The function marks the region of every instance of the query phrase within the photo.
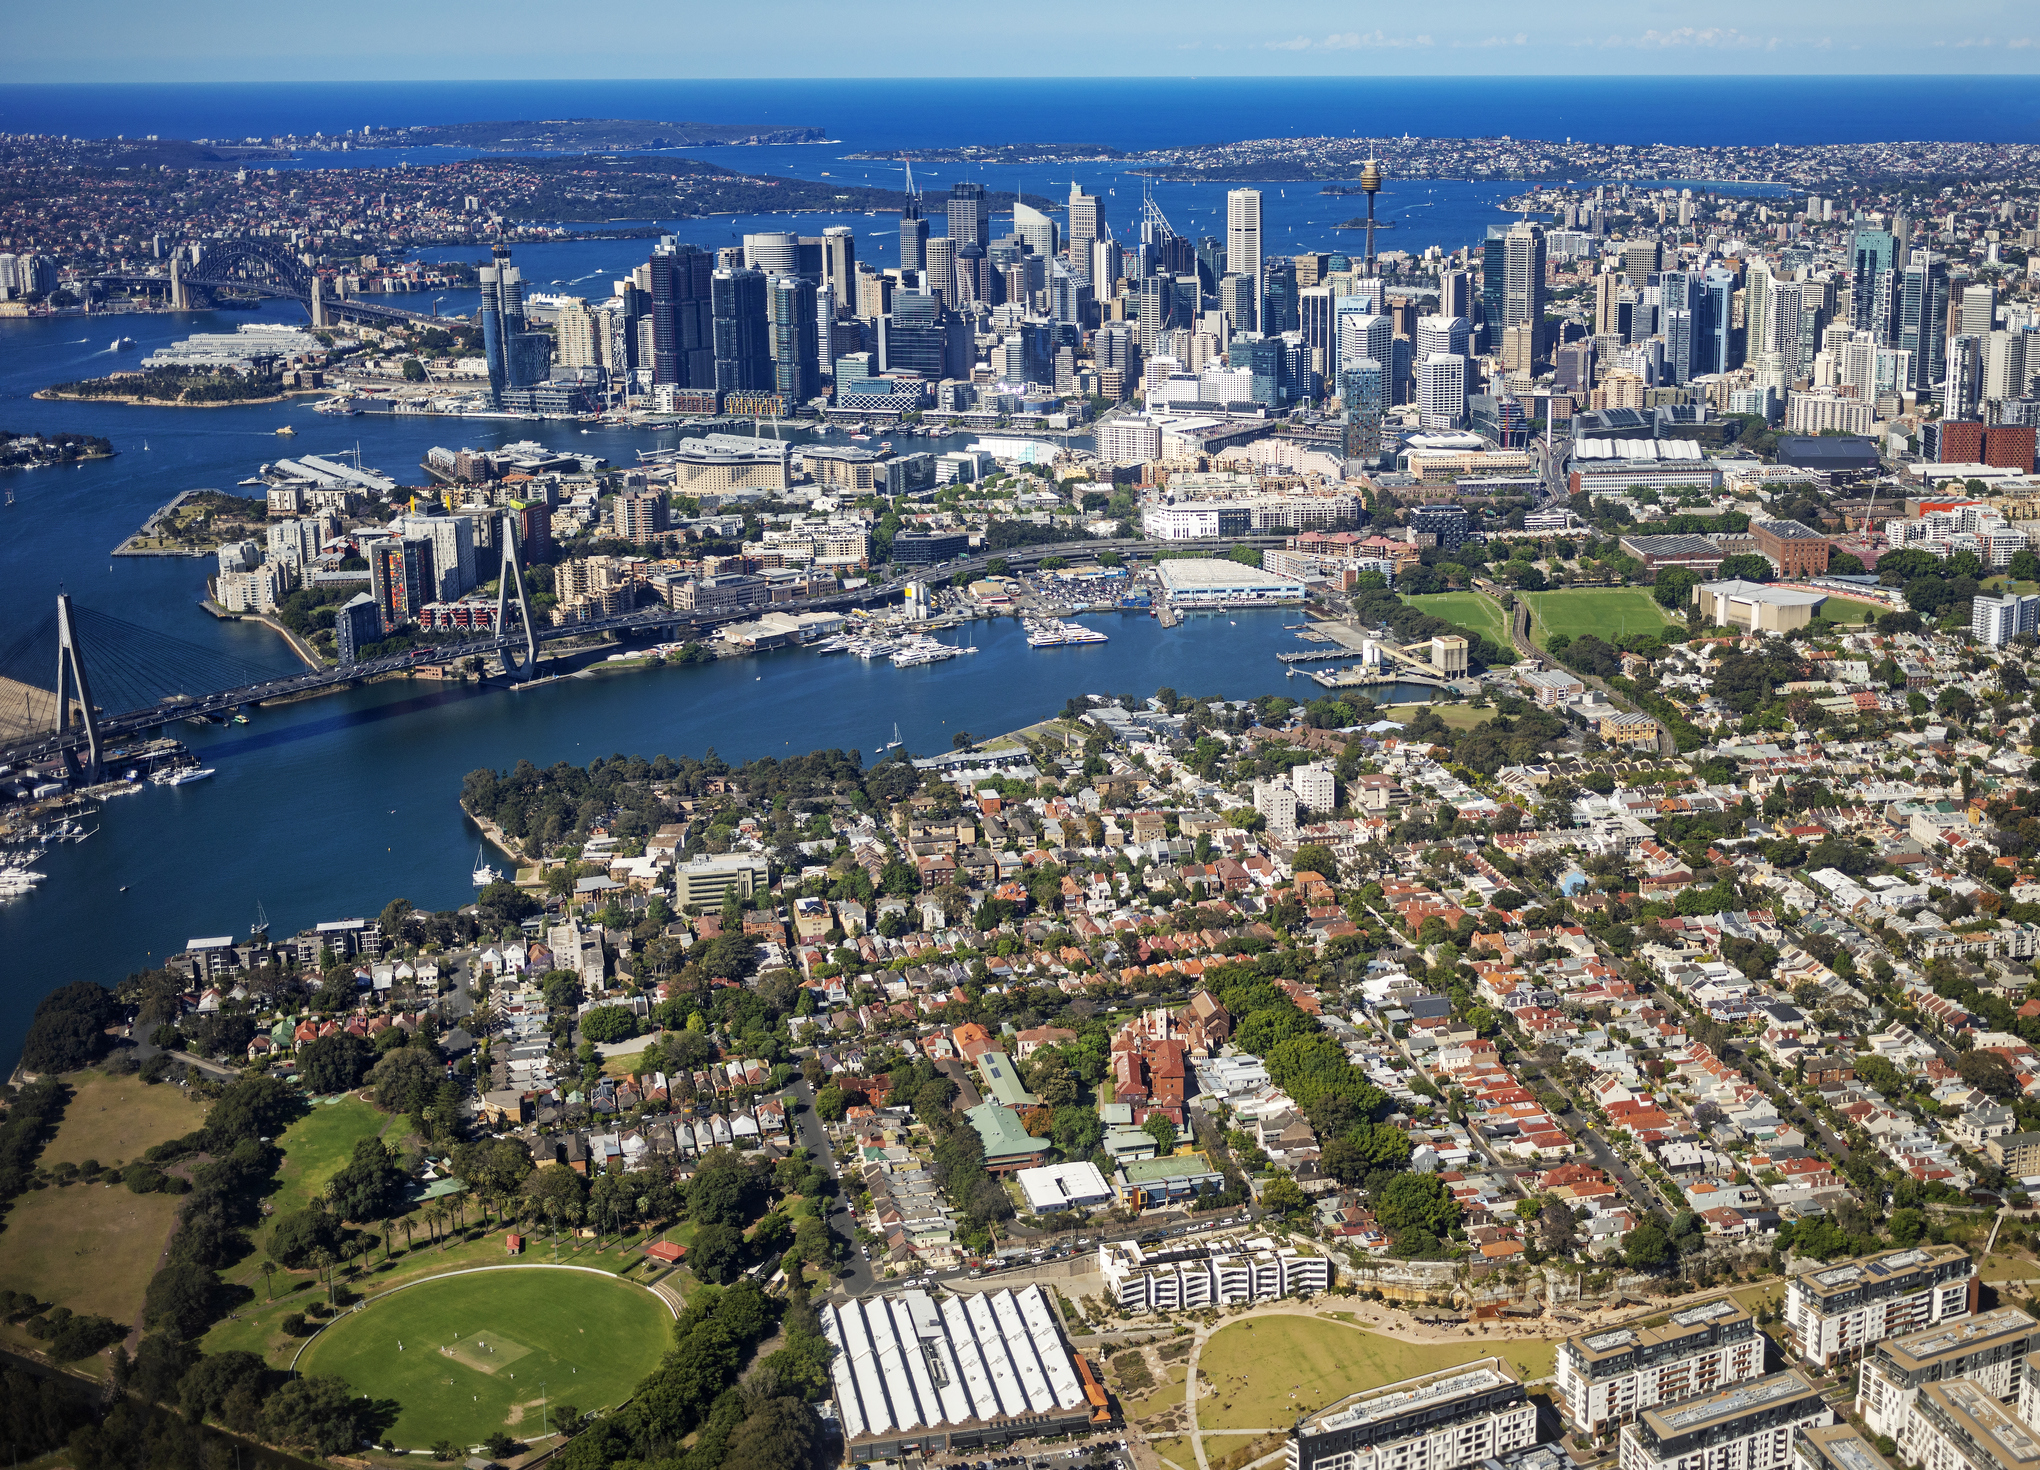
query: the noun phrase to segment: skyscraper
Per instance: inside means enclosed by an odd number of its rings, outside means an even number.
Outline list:
[[[1368,360],[1374,361],[1381,372],[1387,374],[1394,360],[1394,334],[1392,318],[1378,314],[1341,312],[1337,316],[1337,359],[1325,375],[1335,381],[1355,364]],[[1391,386],[1383,383],[1382,393],[1392,396]],[[1452,350],[1448,341],[1437,350]],[[1459,346],[1466,345],[1463,334]]]
[[[1965,285],[1961,298],[1959,329],[1961,333],[1982,339],[1988,336],[1995,324],[1996,299],[1995,287],[1986,281]]]
[[[1917,395],[1929,394],[1944,379],[1948,285],[1946,259],[1940,255],[1920,250],[1902,272],[1896,294],[1898,311],[1897,347],[1911,354],[1911,381],[1907,389]]]
[[[1739,366],[1741,359],[1735,348],[1733,325],[1734,274],[1714,266],[1708,269],[1703,278],[1698,298],[1700,330],[1696,337],[1695,372],[1704,375],[1724,374]]]
[[[1890,341],[1892,329],[1893,280],[1898,248],[1895,238],[1889,231],[1857,231],[1852,242],[1850,321],[1854,329],[1875,332],[1880,345]]]
[[[1463,317],[1434,314],[1419,318],[1414,335],[1413,350],[1418,362],[1427,362],[1434,354],[1445,353],[1467,356],[1470,344],[1471,326]],[[1368,352],[1368,356],[1381,357],[1379,352]]]
[[[921,195],[910,187],[902,210],[900,228],[900,268],[902,272],[923,269],[930,229],[924,215]]]
[[[1300,321],[1294,260],[1274,258],[1264,261],[1260,318],[1260,329],[1264,335],[1272,336],[1299,330]]]
[[[953,185],[947,204],[948,234],[958,249],[967,244],[982,247],[989,243],[989,201],[984,187],[979,183],[959,181]]]
[[[724,391],[760,392],[774,390],[775,380],[767,316],[767,279],[761,271],[747,269],[717,270],[711,280],[715,388]]]
[[[650,261],[653,337],[653,383],[693,388],[714,387],[715,359],[711,291],[714,258],[692,245],[666,241],[653,251]]]
[[[1504,227],[1490,225],[1482,249],[1480,349],[1491,354],[1499,351],[1505,315],[1505,289],[1507,270],[1507,231]]]
[[[1016,199],[1014,210],[1014,233],[1026,244],[1033,254],[1045,263],[1058,254],[1057,226],[1052,217]]]
[[[381,631],[386,634],[417,620],[420,609],[436,598],[432,541],[426,537],[390,537],[368,543],[364,550],[370,566],[372,591],[381,623]]]
[[[1604,271],[1595,277],[1595,334],[1601,336],[1620,334],[1619,307],[1621,291],[1621,278],[1618,272]]]
[[[1079,185],[1072,183],[1067,208],[1069,253],[1073,267],[1082,275],[1088,275],[1091,244],[1104,236],[1103,203],[1098,196],[1088,193]]]
[[[767,231],[747,234],[743,238],[744,263],[747,268],[764,272],[769,277],[798,271],[800,267],[800,240],[797,233],[788,231]]]
[[[783,275],[770,281],[769,308],[771,355],[775,390],[791,405],[803,404],[820,393],[817,325],[816,287],[801,276]]]
[[[1466,357],[1455,353],[1437,352],[1421,360],[1418,369],[1418,398],[1420,426],[1427,429],[1457,429],[1463,424],[1466,412]]]
[[[1504,327],[1529,325],[1533,335],[1533,352],[1542,352],[1542,328],[1546,287],[1546,244],[1542,226],[1525,220],[1510,226],[1505,240]]]
[[[1470,323],[1474,316],[1472,281],[1470,273],[1462,270],[1442,270],[1439,275],[1439,310],[1441,315],[1463,317]]]
[[[521,272],[511,264],[509,247],[499,244],[493,247],[491,263],[478,269],[481,293],[480,316],[492,398],[499,403],[504,388],[528,386],[544,380],[549,370],[553,340],[548,334],[528,332]]]
[[[1768,263],[1760,258],[1751,261],[1747,270],[1743,294],[1745,320],[1744,349],[1746,361],[1752,361],[1775,347],[1770,318],[1773,277]]]
[[[928,289],[946,305],[953,305],[959,300],[955,269],[957,241],[945,236],[927,238],[925,271]]]
[[[824,229],[822,237],[822,284],[832,287],[834,303],[840,307],[853,308],[856,298],[855,230],[847,226],[832,226]]]
[[[1109,239],[1094,240],[1090,248],[1089,280],[1094,297],[1101,300],[1112,294],[1123,270],[1120,247],[1116,241]]]
[[[1380,456],[1382,416],[1387,406],[1383,364],[1376,359],[1362,357],[1342,368],[1337,379],[1343,414],[1343,449],[1345,457],[1371,463]]]
[[[1251,278],[1255,323],[1259,321],[1264,280],[1263,269],[1262,195],[1256,189],[1236,189],[1228,192],[1226,257],[1228,272]]]

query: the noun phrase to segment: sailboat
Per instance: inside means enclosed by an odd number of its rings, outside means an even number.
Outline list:
[[[900,747],[902,743],[896,722],[893,740],[879,747],[881,752],[888,752]]]
[[[478,845],[476,864],[471,877],[474,886],[478,888],[485,887],[499,880],[502,875],[484,861],[485,845]]]

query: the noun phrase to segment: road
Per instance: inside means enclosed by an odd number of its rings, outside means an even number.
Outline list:
[[[1727,1043],[1723,1049],[1724,1059],[1746,1067],[1757,1076],[1758,1083],[1779,1107],[1782,1115],[1796,1122],[1811,1135],[1816,1136],[1828,1148],[1836,1164],[1845,1166],[1850,1161],[1850,1152],[1845,1143],[1783,1085],[1746,1043]]]
[[[857,1222],[849,1200],[857,1181],[845,1181],[835,1158],[828,1135],[814,1109],[812,1088],[803,1078],[782,1092],[779,1097],[787,1106],[792,1127],[797,1131],[801,1143],[838,1183],[838,1195],[831,1201],[830,1228],[847,1242],[848,1254],[832,1288],[853,1297],[872,1290],[877,1279],[862,1243],[856,1238]]]

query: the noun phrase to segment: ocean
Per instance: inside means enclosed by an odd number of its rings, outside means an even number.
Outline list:
[[[11,84],[0,87],[0,132],[228,138],[471,121],[583,117],[818,126],[854,146],[896,148],[1025,142],[1092,142],[1132,150],[1278,136],[1348,135],[1495,136],[1694,145],[1771,145],[1913,140],[2040,141],[2040,111],[2031,77],[1881,76],[1368,78],[913,78],[242,83],[238,84]]]

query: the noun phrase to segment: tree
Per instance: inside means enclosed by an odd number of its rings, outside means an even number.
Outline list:
[[[1775,574],[1769,560],[1760,553],[1741,553],[1724,558],[1717,574],[1716,580],[1743,580],[1761,582],[1770,580]]]
[[[2019,1096],[2021,1090],[2017,1075],[2001,1052],[1977,1049],[1961,1053],[1955,1067],[1965,1082],[1994,1097],[2002,1099]]]
[[[1282,1216],[1292,1215],[1309,1207],[1309,1199],[1291,1177],[1285,1174],[1278,1174],[1262,1187],[1259,1203],[1263,1209]]]
[[[391,1219],[398,1211],[410,1181],[380,1137],[357,1139],[350,1159],[328,1183],[326,1193],[340,1219],[361,1222]]]
[[[1693,569],[1682,567],[1668,567],[1658,571],[1652,585],[1652,597],[1662,607],[1673,612],[1682,611],[1691,601],[1691,590],[1702,580]]]
[[[687,1264],[697,1278],[717,1285],[726,1285],[739,1275],[744,1252],[744,1240],[741,1232],[731,1225],[712,1224],[701,1226],[696,1232],[689,1249]]]
[[[627,1005],[606,1005],[594,1008],[583,1015],[579,1022],[579,1031],[583,1039],[600,1045],[613,1044],[637,1035],[640,1029],[638,1018]]]
[[[214,1319],[218,1280],[212,1271],[195,1262],[173,1261],[157,1272],[148,1285],[145,1297],[144,1321],[150,1326],[161,1328],[183,1339],[194,1339],[203,1333]]]
[[[818,1116],[829,1122],[840,1122],[846,1115],[849,1104],[844,1090],[833,1084],[822,1088],[814,1094],[813,1106]]]
[[[1653,1218],[1644,1221],[1631,1231],[1624,1244],[1624,1262],[1634,1270],[1655,1270],[1661,1268],[1672,1258],[1675,1249],[1671,1240],[1657,1220]]]
[[[784,1394],[765,1399],[747,1416],[731,1436],[721,1470],[800,1470],[810,1463],[818,1435],[816,1418],[812,1409],[801,1399]]]
[[[122,1008],[112,993],[98,985],[82,981],[66,985],[44,997],[38,1005],[23,1044],[22,1065],[27,1070],[42,1073],[69,1072],[88,1066],[106,1047],[105,1028],[121,1018]]]
[[[372,1434],[379,1416],[376,1405],[364,1397],[357,1397],[342,1378],[322,1376],[288,1379],[269,1397],[263,1413],[264,1436],[281,1445],[312,1449],[325,1456],[356,1449]]]
[[[272,1228],[270,1247],[272,1254],[286,1269],[300,1270],[310,1268],[317,1252],[337,1252],[343,1235],[339,1221],[334,1218],[323,1199],[316,1197],[302,1209],[279,1216]]]
[[[1460,1206],[1439,1178],[1432,1174],[1399,1173],[1376,1194],[1375,1211],[1377,1221],[1392,1237],[1412,1228],[1424,1229],[1440,1237],[1460,1218]]]
[[[704,1158],[687,1190],[687,1204],[689,1217],[700,1224],[743,1225],[752,1215],[752,1183],[748,1171],[728,1149],[712,1149]]]
[[[1172,1153],[1176,1145],[1178,1133],[1176,1125],[1166,1116],[1158,1112],[1149,1114],[1140,1127],[1154,1139],[1159,1154],[1166,1155]]]
[[[299,1068],[301,1080],[307,1091],[314,1095],[327,1095],[345,1092],[359,1086],[377,1060],[376,1049],[364,1038],[339,1031],[306,1044],[299,1053]]]
[[[1339,875],[1338,862],[1328,846],[1317,843],[1307,843],[1299,846],[1293,856],[1291,864],[1292,872],[1316,872],[1329,884],[1337,884]]]
[[[367,1077],[377,1106],[388,1113],[420,1114],[430,1106],[441,1082],[445,1080],[445,1069],[436,1054],[423,1047],[406,1046],[393,1049],[375,1063]]]

